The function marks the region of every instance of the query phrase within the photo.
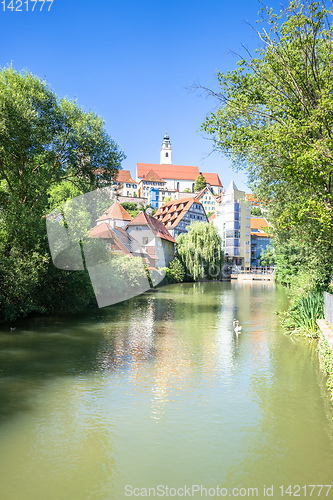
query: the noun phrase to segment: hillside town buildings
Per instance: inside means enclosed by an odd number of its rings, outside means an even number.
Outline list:
[[[192,196],[187,198],[167,202],[161,207],[157,211],[155,215],[156,218],[163,223],[173,237],[176,238],[179,234],[187,232],[187,228],[193,221],[208,222],[206,214],[202,204]]]
[[[222,245],[227,262],[240,268],[247,268],[260,265],[260,256],[270,242],[267,220],[262,217],[251,217],[251,205],[262,208],[260,202],[252,195],[238,189],[234,182],[223,193],[223,185],[217,173],[199,172],[198,166],[173,165],[171,138],[166,133],[161,147],[159,164],[137,163],[137,180],[135,181],[128,170],[120,170],[113,188],[117,198],[128,201],[137,201],[138,205],[148,206],[157,210],[154,216],[142,211],[133,219],[119,203],[115,203],[97,219],[96,226],[93,230],[93,236],[108,239],[113,238],[112,248],[118,251],[125,246],[131,255],[143,255],[151,267],[168,266],[174,256],[175,248],[175,239],[179,234],[186,233],[192,221],[208,222],[207,216],[210,215],[209,221],[216,226],[222,239]],[[200,173],[206,178],[207,186],[199,192],[194,192],[195,181]],[[137,242],[140,250],[131,243],[131,238]],[[128,234],[128,238],[120,230]]]

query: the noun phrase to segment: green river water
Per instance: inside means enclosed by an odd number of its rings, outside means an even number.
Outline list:
[[[136,498],[150,488],[150,497],[165,498],[210,498],[232,497],[281,498],[291,498],[285,491],[290,484],[292,496],[309,497],[311,485],[331,485],[333,481],[333,412],[319,363],[315,343],[302,338],[291,338],[283,334],[275,311],[285,309],[287,302],[284,290],[269,283],[238,284],[233,282],[170,285],[115,306],[69,318],[44,318],[18,322],[14,332],[0,325],[0,500],[106,500]],[[243,329],[238,339],[233,331],[233,318],[238,318]],[[333,498],[333,491],[327,487],[320,492],[319,498]],[[318,498],[319,487],[312,492],[313,498]],[[258,495],[250,493],[248,488],[257,488]]]

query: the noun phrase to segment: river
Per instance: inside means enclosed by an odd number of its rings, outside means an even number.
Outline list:
[[[239,284],[234,282],[169,285],[118,305],[66,318],[37,318],[19,322],[12,333],[7,326],[0,327],[0,500],[109,500],[126,498],[147,492],[181,499],[184,492],[199,499],[202,486],[203,497],[218,498],[222,496],[252,496],[247,488],[257,488],[257,499],[273,495],[278,499],[289,486],[304,499],[306,485],[331,485],[333,480],[333,411],[320,368],[315,343],[299,337],[293,338],[283,334],[275,311],[285,309],[287,304],[285,290],[270,283]],[[234,317],[242,324],[242,333],[237,337],[233,331]],[[324,498],[329,487],[322,490],[320,497]],[[317,488],[312,496],[319,497]],[[333,498],[333,488],[327,498]]]

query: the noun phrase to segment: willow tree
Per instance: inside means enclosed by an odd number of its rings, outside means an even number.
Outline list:
[[[269,8],[261,10],[263,26],[256,29],[261,45],[254,56],[248,52],[246,57],[240,57],[235,70],[225,73],[218,73],[219,91],[205,89],[218,103],[218,109],[208,117],[202,127],[213,139],[215,149],[228,156],[236,168],[246,168],[254,191],[259,198],[269,200],[270,214],[277,234],[285,241],[289,238],[311,249],[307,263],[312,268],[308,275],[313,275],[314,285],[326,286],[332,273],[333,253],[333,223],[332,219],[333,197],[333,82],[332,8],[326,8],[325,2],[303,1],[290,1],[287,8],[276,14]],[[316,272],[319,268],[322,272],[319,278]]]
[[[188,228],[188,232],[180,235],[176,238],[177,248],[177,253],[185,267],[187,272],[187,276],[195,280],[206,277],[208,279],[219,279],[221,275],[224,258],[221,248],[221,239],[216,228],[213,224],[198,222],[192,222]]]

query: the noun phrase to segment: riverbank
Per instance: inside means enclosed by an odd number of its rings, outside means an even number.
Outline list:
[[[327,377],[326,384],[331,396],[332,401],[333,399],[333,328],[326,319],[317,320],[317,324],[320,330],[319,336],[318,349],[319,357],[321,366],[323,371]]]

